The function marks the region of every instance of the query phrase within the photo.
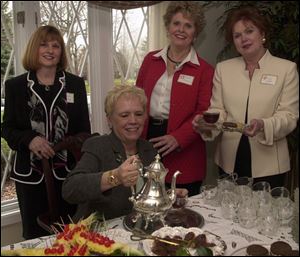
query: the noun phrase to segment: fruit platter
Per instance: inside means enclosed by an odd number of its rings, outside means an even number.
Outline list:
[[[118,231],[107,231],[99,232],[91,227],[98,221],[97,214],[93,213],[88,217],[75,224],[74,223],[66,224],[61,224],[61,231],[55,231],[55,236],[48,238],[47,243],[43,245],[39,245],[38,247],[23,247],[19,249],[7,250],[1,250],[1,255],[4,256],[88,256],[92,255],[119,256],[140,256],[145,254],[130,245],[126,243],[113,240],[108,236],[118,233]]]

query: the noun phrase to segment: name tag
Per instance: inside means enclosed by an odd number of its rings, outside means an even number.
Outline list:
[[[261,82],[263,84],[270,85],[274,85],[276,84],[277,76],[273,75],[262,75]]]
[[[68,91],[66,95],[67,99],[67,103],[74,103],[74,94],[72,93],[68,93]]]
[[[178,83],[179,82],[183,83],[187,85],[192,85],[194,78],[193,76],[192,76],[181,74],[178,79]]]

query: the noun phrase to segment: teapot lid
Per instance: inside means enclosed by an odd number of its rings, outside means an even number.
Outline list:
[[[161,159],[158,153],[155,157],[155,160],[147,167],[147,171],[148,170],[156,172],[162,172],[162,171],[166,172],[166,168],[164,166],[162,162],[160,162],[160,158]]]

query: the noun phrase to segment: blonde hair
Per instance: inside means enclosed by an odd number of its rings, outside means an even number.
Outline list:
[[[39,59],[39,48],[41,43],[44,42],[55,40],[57,40],[60,45],[62,50],[60,60],[57,66],[58,71],[59,70],[64,70],[67,68],[68,64],[65,47],[64,41],[62,36],[59,30],[55,27],[50,25],[45,25],[47,26],[42,26],[37,29],[32,35],[27,45],[25,53],[23,59],[23,67],[28,71],[30,70],[35,71],[39,69],[40,68]]]
[[[204,7],[200,5],[200,4],[193,1],[174,1],[169,4],[166,11],[165,15],[163,17],[165,26],[167,29],[171,22],[173,16],[179,12],[180,12],[185,16],[192,19],[194,21],[195,27],[195,36],[196,38],[203,29],[206,23],[205,20],[204,11]]]
[[[114,107],[116,103],[121,96],[126,95],[134,96],[138,97],[143,107],[143,110],[146,111],[147,98],[143,89],[139,88],[135,86],[126,85],[123,85],[119,86],[114,86],[112,90],[109,91],[106,97],[105,102],[105,112],[107,117],[111,116],[114,110]]]

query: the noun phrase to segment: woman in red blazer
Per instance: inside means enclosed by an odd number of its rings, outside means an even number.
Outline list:
[[[177,179],[177,187],[185,188],[189,190],[189,195],[193,195],[198,194],[202,182],[205,177],[206,171],[206,153],[205,144],[201,137],[194,132],[191,123],[194,116],[208,109],[211,96],[212,86],[213,69],[210,65],[200,58],[193,47],[193,43],[195,39],[202,30],[205,23],[202,7],[198,4],[193,2],[171,2],[167,9],[164,19],[166,29],[170,44],[163,49],[149,53],[145,58],[139,72],[136,85],[144,89],[149,101],[148,104],[149,118],[145,125],[144,136],[150,140],[163,158],[164,165],[169,169],[166,179],[167,184],[171,182],[172,175],[177,169],[182,173]]]

